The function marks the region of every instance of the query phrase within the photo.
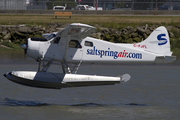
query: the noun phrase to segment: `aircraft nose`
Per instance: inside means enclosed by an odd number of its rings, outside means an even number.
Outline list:
[[[23,44],[19,46],[23,49],[27,49],[27,45],[25,44]]]

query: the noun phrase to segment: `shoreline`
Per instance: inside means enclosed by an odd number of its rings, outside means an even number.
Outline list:
[[[115,43],[137,43],[143,40],[148,37],[151,32],[156,28],[160,26],[165,26],[168,31],[171,43],[171,48],[173,52],[179,53],[180,43],[180,21],[179,23],[180,16],[147,16],[145,17],[140,15],[134,16],[119,16],[113,15],[115,16],[108,15],[104,16],[90,15],[74,15],[71,19],[62,17],[64,18],[54,19],[52,15],[32,15],[24,14],[16,15],[12,14],[8,15],[7,14],[3,15],[3,13],[0,17],[0,46],[0,50],[6,51],[11,51],[11,47],[13,52],[13,50],[19,51],[20,48],[19,45],[24,43],[27,36],[27,30],[29,37],[41,37],[42,34],[47,33],[57,32],[59,30],[56,28],[64,28],[67,24],[72,23],[82,23],[91,25],[97,28],[97,32],[93,33],[91,37]]]

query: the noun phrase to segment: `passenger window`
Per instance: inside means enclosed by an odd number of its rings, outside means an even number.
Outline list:
[[[82,47],[79,42],[78,40],[71,40],[69,43],[69,47],[74,48],[82,48]]]
[[[93,42],[85,41],[85,46],[93,47]]]
[[[61,38],[62,37],[57,37],[52,41],[51,42],[51,43],[58,44]]]

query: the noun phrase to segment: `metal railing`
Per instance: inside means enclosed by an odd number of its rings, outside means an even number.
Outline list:
[[[146,2],[133,2],[136,0],[111,0],[113,1],[105,0],[99,0],[98,5],[98,7],[100,7],[104,10],[180,10],[180,0],[176,0],[163,2],[159,2],[158,0],[148,0],[151,2],[147,2],[144,0]],[[96,6],[95,0],[91,0],[94,2],[79,2],[62,0],[60,1],[56,1],[42,0],[38,2],[39,1],[29,0],[27,3],[27,0],[0,0],[0,9],[7,10],[20,10],[35,9],[39,9],[52,10],[53,8],[53,6],[66,6],[66,10],[75,10],[78,4],[86,5],[91,6]],[[82,9],[77,9],[80,10]]]

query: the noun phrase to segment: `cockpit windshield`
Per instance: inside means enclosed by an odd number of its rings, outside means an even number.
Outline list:
[[[50,40],[56,36],[55,34],[51,34],[47,36],[46,39],[49,40]]]

